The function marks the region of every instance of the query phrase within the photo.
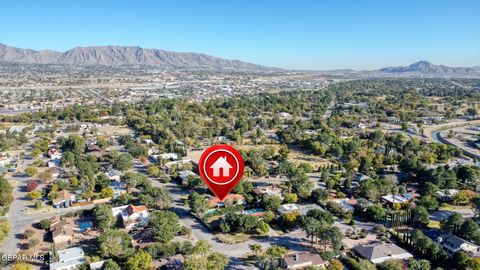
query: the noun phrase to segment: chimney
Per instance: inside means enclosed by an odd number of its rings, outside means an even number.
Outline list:
[[[297,261],[299,260],[299,254],[295,254],[294,256],[294,260]]]

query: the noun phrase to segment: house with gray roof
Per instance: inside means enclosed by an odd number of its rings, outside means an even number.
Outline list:
[[[379,264],[389,260],[407,260],[413,258],[413,255],[407,251],[392,243],[387,243],[380,241],[373,241],[368,244],[360,245],[353,247],[353,251],[361,257],[370,261],[375,264]]]
[[[459,251],[463,251],[473,257],[480,257],[480,246],[463,239],[452,234],[436,230],[431,230],[426,232],[425,231],[425,235],[435,241],[443,250],[447,252],[450,256]]]
[[[319,254],[306,251],[302,252],[295,252],[286,254],[283,258],[281,263],[283,268],[288,269],[303,269],[307,267],[324,267],[328,265],[328,261],[323,261]]]
[[[58,250],[58,261],[50,264],[50,270],[66,270],[75,269],[85,263],[85,255],[83,249],[80,247],[74,247],[72,248],[65,249],[61,250]]]

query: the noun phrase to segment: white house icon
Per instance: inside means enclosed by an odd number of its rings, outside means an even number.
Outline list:
[[[213,168],[213,176],[215,177],[219,177],[220,175],[220,169],[222,169],[222,176],[225,177],[229,177],[229,171],[232,167],[233,168],[227,161],[226,156],[225,156],[218,158],[210,167],[212,170]]]

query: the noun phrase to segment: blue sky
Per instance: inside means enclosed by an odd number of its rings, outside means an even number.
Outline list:
[[[231,59],[237,59],[265,65],[296,69],[332,69],[341,68],[370,69],[395,65],[406,65],[419,60],[427,60],[433,63],[454,66],[469,66],[480,65],[480,1],[426,0],[331,1],[303,0],[229,0],[217,1],[201,0],[143,1],[105,0],[57,1],[39,0],[35,1],[7,0],[0,5],[0,43],[24,48],[66,50],[76,46],[107,45],[133,45],[177,51],[200,52]]]

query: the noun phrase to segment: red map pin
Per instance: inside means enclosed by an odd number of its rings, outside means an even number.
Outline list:
[[[222,144],[212,146],[205,150],[205,151],[200,158],[199,163],[199,172],[202,179],[212,192],[222,201],[239,182],[244,172],[244,163],[241,154],[234,148],[228,145]]]

